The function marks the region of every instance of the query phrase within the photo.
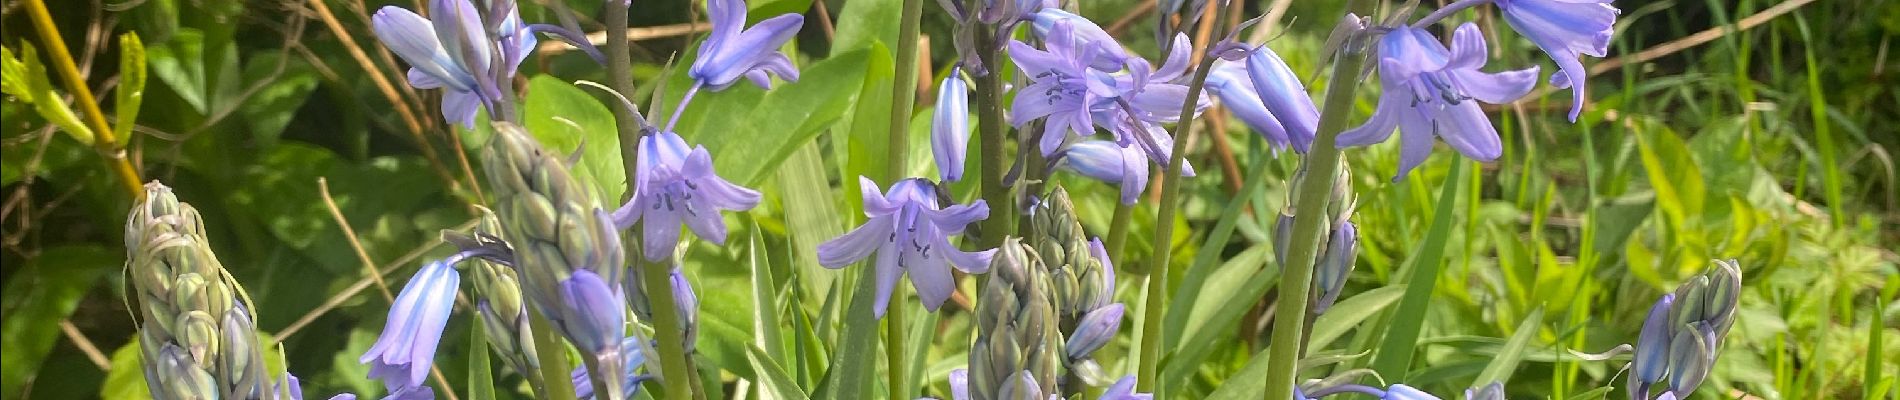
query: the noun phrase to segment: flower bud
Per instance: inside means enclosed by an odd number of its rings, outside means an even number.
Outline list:
[[[1011,395],[1054,393],[1057,367],[1063,355],[1059,351],[1062,339],[1057,332],[1058,321],[1047,273],[1035,251],[1015,238],[1008,238],[991,260],[991,276],[983,287],[975,314],[977,335],[970,352],[970,390],[975,400],[1017,399]]]
[[[1071,360],[1079,360],[1085,358],[1108,343],[1115,335],[1121,324],[1125,309],[1122,304],[1117,303],[1102,307],[1090,312],[1081,319],[1065,344],[1065,354]]]
[[[963,174],[970,134],[968,88],[962,78],[961,68],[953,68],[950,75],[945,78],[939,87],[936,108],[934,112],[932,130],[932,149],[942,182],[954,182],[960,180]]]
[[[1314,280],[1317,300],[1313,306],[1313,314],[1321,314],[1330,307],[1338,297],[1345,284],[1347,277],[1353,269],[1358,253],[1356,226],[1349,221],[1342,221],[1334,230],[1321,257],[1316,265]]]
[[[1470,388],[1465,391],[1465,400],[1505,400],[1505,395],[1502,382],[1493,382],[1480,388]]]
[[[1674,294],[1664,294],[1652,307],[1643,325],[1638,341],[1635,346],[1628,386],[1633,399],[1639,399],[1646,396],[1651,386],[1661,381],[1668,370],[1668,355],[1671,337],[1668,317],[1675,298]]]

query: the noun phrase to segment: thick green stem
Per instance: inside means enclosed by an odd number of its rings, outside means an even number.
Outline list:
[[[529,307],[530,329],[537,352],[538,374],[542,383],[540,387],[546,391],[536,393],[543,399],[556,400],[571,400],[576,398],[568,371],[572,370],[566,359],[567,348],[558,333],[552,328],[552,324],[535,307]],[[545,382],[554,382],[559,384],[550,385]]]
[[[1336,148],[1335,141],[1351,113],[1363,56],[1351,51],[1339,52],[1328,86],[1316,139],[1306,160],[1307,175],[1296,189],[1294,222],[1286,263],[1279,285],[1274,327],[1271,336],[1266,392],[1266,399],[1284,399],[1292,392],[1296,377],[1296,366],[1303,344],[1299,342],[1305,329],[1312,277],[1319,243],[1325,233],[1322,227],[1328,216],[1326,211],[1336,179],[1341,152]]]
[[[887,158],[887,177],[893,186],[896,180],[904,179],[908,166],[909,127],[913,109],[917,77],[919,23],[923,0],[904,0],[904,5],[897,45],[893,87]],[[907,306],[902,302],[904,291],[900,289],[893,292],[894,303],[886,312],[886,358],[890,398],[909,398],[910,384],[906,370],[908,362],[903,353],[907,343],[905,317]]]
[[[1153,392],[1156,398],[1167,398],[1166,393],[1160,393],[1157,378],[1161,357],[1161,327],[1165,304],[1169,266],[1172,259],[1172,221],[1175,216],[1181,187],[1184,182],[1181,175],[1185,162],[1186,145],[1189,141],[1187,137],[1193,130],[1205,80],[1210,72],[1216,57],[1202,57],[1189,84],[1187,95],[1184,100],[1168,164],[1163,172],[1161,199],[1155,222],[1154,250],[1149,267],[1148,279],[1140,331],[1138,390]],[[1223,29],[1230,7],[1220,6],[1212,22],[1214,32]]]
[[[1004,186],[1002,182],[1006,169],[1004,164],[1007,159],[1004,148],[1007,135],[1003,122],[1002,104],[1000,100],[1002,90],[997,51],[986,45],[979,45],[977,51],[980,62],[991,72],[975,77],[976,106],[979,116],[980,185],[982,198],[991,210],[990,217],[980,223],[980,248],[993,248],[1001,244],[1003,239],[1012,233],[1010,215],[1015,208],[1009,194],[1010,188]],[[974,29],[974,43],[985,44],[995,42],[989,29]]]
[[[639,271],[653,317],[653,323],[659,346],[657,350],[660,356],[661,370],[656,375],[660,379],[667,400],[683,400],[691,398],[691,381],[697,378],[688,368],[677,305],[673,293],[672,280],[669,275],[671,266],[664,263],[654,263],[641,260]]]
[[[1111,221],[1109,234],[1106,240],[1105,247],[1110,260],[1123,260],[1123,251],[1127,236],[1131,225],[1134,208],[1132,204],[1118,202]],[[1124,266],[1129,263],[1120,263]]]

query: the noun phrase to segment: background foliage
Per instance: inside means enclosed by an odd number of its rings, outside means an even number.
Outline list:
[[[1900,86],[1887,55],[1900,26],[1900,9],[1891,1],[1625,1],[1610,59],[1593,60],[1592,104],[1575,126],[1562,121],[1568,95],[1540,96],[1493,111],[1508,148],[1503,159],[1448,177],[1454,157],[1436,156],[1407,179],[1393,182],[1396,148],[1386,144],[1348,155],[1361,206],[1362,255],[1343,302],[1317,324],[1313,348],[1348,356],[1365,352],[1401,291],[1385,285],[1413,262],[1443,180],[1465,179],[1418,357],[1403,381],[1442,394],[1461,390],[1504,351],[1523,356],[1509,388],[1514,397],[1602,397],[1621,362],[1583,362],[1564,350],[1595,351],[1632,340],[1650,301],[1717,258],[1741,258],[1746,278],[1740,321],[1704,396],[1726,393],[1772,398],[1892,398],[1900,366],[1900,277],[1900,192],[1893,152],[1900,147]],[[367,14],[384,0],[135,1],[53,1],[53,16],[109,115],[136,116],[128,153],[143,177],[164,180],[203,212],[218,255],[258,302],[258,327],[284,343],[283,361],[311,387],[372,393],[381,389],[355,360],[373,341],[388,305],[377,286],[400,285],[424,258],[445,255],[436,232],[468,225],[483,194],[469,164],[487,134],[449,129],[435,116],[433,94],[374,83],[401,70],[369,35]],[[812,248],[857,222],[855,175],[881,170],[898,0],[754,0],[752,17],[803,11],[808,21],[795,44],[805,80],[767,93],[745,85],[701,100],[680,123],[680,132],[718,154],[720,174],[766,193],[762,208],[736,218],[735,246],[698,245],[687,265],[702,295],[700,356],[715,389],[774,399],[789,385],[816,387],[831,352],[860,350],[836,343],[844,274],[818,268]],[[9,95],[0,107],[0,275],[5,399],[137,398],[143,390],[125,295],[121,225],[130,202],[87,146],[61,134],[22,99]],[[1178,238],[1165,380],[1184,399],[1239,394],[1252,357],[1265,343],[1264,312],[1275,277],[1267,233],[1294,163],[1263,149],[1255,134],[1216,113],[1210,135],[1194,133],[1189,158],[1203,173],[1188,183]],[[606,80],[579,52],[543,50],[524,66],[525,122],[548,146],[582,153],[581,171],[616,199],[624,187],[608,98],[572,82]],[[702,35],[682,32],[699,14],[697,3],[636,1],[633,24],[651,28],[634,47],[638,102],[670,109],[686,86],[682,72],[663,69]],[[946,371],[962,364],[970,321],[966,302],[913,321],[914,338],[934,338],[918,371],[940,396]],[[1302,74],[1321,69],[1315,58],[1338,3],[1293,1],[1274,47]],[[126,31],[142,38],[149,75],[136,111],[105,100],[135,81],[119,67]],[[1091,233],[1105,235],[1115,189],[1064,176]],[[924,21],[932,77],[942,77],[952,58],[949,18],[929,4]],[[464,396],[467,335],[448,334],[437,364]],[[13,0],[0,13],[0,40],[11,49],[40,41]],[[1154,210],[1139,209],[1123,270],[1144,271]],[[1142,54],[1155,54],[1149,16],[1110,26]],[[1090,0],[1080,10],[1097,21],[1119,21],[1139,0]],[[1548,63],[1519,38],[1493,45],[1505,65]],[[599,0],[567,0],[592,32]],[[1238,194],[1244,171],[1269,171],[1262,190]],[[556,20],[542,0],[522,2],[525,20]],[[924,148],[929,109],[912,122],[914,148]],[[1112,361],[1131,351],[1125,334],[1102,357]],[[1135,274],[1124,274],[1120,298],[1136,298]],[[1247,18],[1286,2],[1249,1]],[[912,156],[910,170],[927,176],[929,157]],[[924,109],[936,79],[919,79]],[[338,214],[333,216],[318,180],[324,180]],[[448,332],[465,332],[467,319],[455,319]]]

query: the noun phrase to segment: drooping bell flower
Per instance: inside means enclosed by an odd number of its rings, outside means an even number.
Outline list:
[[[743,0],[707,0],[707,7],[712,28],[708,37],[700,46],[697,58],[687,73],[695,81],[694,90],[703,85],[716,91],[725,89],[743,77],[762,88],[770,88],[770,76],[775,75],[787,81],[797,81],[799,73],[789,58],[777,50],[795,36],[804,21],[801,14],[786,14],[763,20],[749,29],[744,28],[747,16],[747,6]]]
[[[1243,64],[1218,60],[1204,83],[1204,88],[1215,96],[1223,107],[1254,131],[1262,136],[1270,147],[1276,150],[1287,148],[1291,143],[1285,126],[1270,112],[1262,101],[1260,95],[1254,90],[1251,77]]]
[[[1482,72],[1487,56],[1485,40],[1476,25],[1467,23],[1455,30],[1450,50],[1424,30],[1403,26],[1394,28],[1380,41],[1378,54],[1382,92],[1376,110],[1363,125],[1340,133],[1337,144],[1340,148],[1371,145],[1387,140],[1396,126],[1400,133],[1401,149],[1398,177],[1403,177],[1431,153],[1434,136],[1466,156],[1481,161],[1493,161],[1502,154],[1502,147],[1497,132],[1476,101],[1496,104],[1508,102],[1524,95],[1535,85],[1538,67],[1498,73]]]
[[[1119,303],[1114,303],[1096,309],[1087,313],[1076,326],[1075,330],[1064,344],[1065,356],[1072,360],[1078,360],[1086,358],[1095,351],[1106,345],[1118,331],[1126,307]]]
[[[1148,185],[1149,173],[1149,161],[1140,150],[1105,140],[1091,140],[1073,144],[1063,150],[1057,160],[1059,168],[1064,168],[1103,182],[1120,186],[1121,199],[1122,204],[1134,204],[1139,201],[1140,195]]]
[[[1087,60],[1092,67],[1108,72],[1120,71],[1123,67],[1123,62],[1133,58],[1106,30],[1091,20],[1059,8],[1046,8],[1034,13],[1030,17],[1032,31],[1038,36],[1047,40],[1058,23],[1067,23],[1072,30],[1071,34],[1078,44],[1089,46],[1095,51],[1094,56]]]
[[[658,132],[640,138],[634,197],[612,215],[617,227],[625,229],[643,220],[643,255],[650,261],[658,261],[672,255],[681,235],[682,223],[702,239],[723,245],[728,231],[720,211],[746,211],[756,206],[760,198],[759,193],[732,183],[716,175],[710,153],[702,146],[689,147],[681,137],[671,132]]]
[[[1154,398],[1154,395],[1150,393],[1138,393],[1134,391],[1137,384],[1136,378],[1132,375],[1128,375],[1118,380],[1103,392],[1103,394],[1097,400],[1150,400]]]
[[[421,386],[430,369],[448,319],[451,314],[460,280],[459,274],[449,263],[438,260],[425,264],[403,288],[391,306],[385,327],[375,344],[358,361],[370,365],[369,378],[382,380],[390,391]]]
[[[1550,83],[1557,88],[1570,88],[1573,95],[1573,103],[1569,116],[1570,122],[1576,122],[1586,97],[1583,85],[1588,73],[1579,59],[1583,55],[1605,58],[1608,45],[1614,30],[1615,21],[1620,11],[1609,4],[1612,0],[1495,0],[1495,4],[1504,12],[1504,19],[1513,28],[1549,55],[1560,69],[1550,77]]]
[[[501,42],[491,41],[475,5],[468,0],[432,0],[430,10],[435,19],[427,19],[409,10],[393,6],[386,6],[378,10],[372,18],[372,28],[381,42],[411,66],[406,75],[411,86],[421,89],[444,88],[441,110],[445,120],[472,129],[477,107],[496,107],[506,82],[511,81],[519,65],[538,42],[511,6],[507,8],[498,32]],[[503,62],[500,66],[492,65],[497,58]]]
[[[1314,139],[1319,116],[1316,108],[1304,85],[1283,59],[1269,48],[1263,46],[1248,54],[1246,65],[1253,89],[1266,109],[1285,127],[1285,135],[1295,151],[1304,154]]]
[[[1178,36],[1173,49],[1159,70],[1136,56],[1118,60],[1119,69],[1107,71],[1098,68],[1106,39],[1091,40],[1078,36],[1076,24],[1066,19],[1056,19],[1050,27],[1042,50],[1016,40],[1010,43],[1010,55],[1019,69],[1033,83],[1018,91],[1010,109],[1012,124],[1021,127],[1037,119],[1045,121],[1038,146],[1045,156],[1050,156],[1072,137],[1086,137],[1094,134],[1097,126],[1107,129],[1120,144],[1137,146],[1155,163],[1165,165],[1168,161],[1173,139],[1160,124],[1177,122],[1189,91],[1187,86],[1174,82],[1184,75],[1190,50],[1185,36]],[[1204,94],[1195,104],[1196,114],[1211,104]],[[1192,167],[1184,167],[1184,176],[1192,176]]]
[[[819,263],[828,268],[837,269],[876,254],[877,258],[873,266],[876,280],[875,315],[881,318],[887,308],[891,294],[899,278],[908,273],[920,299],[926,308],[933,312],[951,296],[955,283],[948,268],[954,267],[967,273],[975,274],[987,272],[994,250],[968,252],[960,250],[947,239],[951,236],[961,234],[967,225],[988,218],[988,207],[980,200],[968,205],[939,205],[936,185],[924,179],[906,179],[893,184],[888,192],[880,192],[879,186],[868,178],[860,177],[865,214],[869,219],[862,226],[818,246]]]
[[[970,133],[968,87],[961,77],[962,73],[960,68],[953,68],[950,75],[943,80],[939,87],[938,98],[933,118],[932,131],[932,151],[942,182],[954,182],[960,180],[963,175]]]

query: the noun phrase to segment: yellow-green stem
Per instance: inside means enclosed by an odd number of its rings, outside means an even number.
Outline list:
[[[909,129],[913,106],[918,72],[917,48],[919,25],[922,9],[923,0],[904,0],[904,5],[897,45],[893,87],[887,158],[887,176],[893,186],[897,180],[903,179],[908,166]],[[899,288],[893,292],[890,306],[886,316],[886,357],[889,389],[891,398],[908,398],[910,387],[906,370],[908,362],[905,356],[906,339],[904,291]]]
[[[982,65],[989,69],[989,73],[974,77],[976,82],[976,107],[979,114],[979,127],[980,181],[981,196],[991,211],[989,218],[980,223],[980,248],[993,248],[1001,244],[1004,238],[1013,232],[1011,215],[1014,208],[1009,194],[1010,188],[1003,186],[1006,156],[1004,147],[1008,135],[1004,126],[1000,97],[1003,89],[999,77],[1001,64],[997,52],[987,44],[995,42],[989,29],[973,29],[973,43],[985,44],[977,47],[977,55]]]
[[[1189,141],[1187,137],[1193,130],[1204,83],[1217,57],[1201,57],[1185,97],[1167,167],[1163,172],[1161,198],[1155,221],[1154,251],[1148,269],[1146,296],[1140,331],[1138,390],[1150,392],[1157,398],[1167,398],[1166,394],[1159,391],[1157,376],[1161,359],[1161,327],[1165,305],[1169,268],[1172,258],[1172,223],[1178,204],[1180,191],[1184,180],[1181,175],[1185,162],[1186,145]],[[1204,22],[1213,24],[1212,29],[1218,31],[1224,28],[1230,8],[1222,6],[1217,8],[1215,20]],[[1206,47],[1204,43],[1194,51],[1201,51]]]
[[[87,124],[94,132],[94,148],[119,178],[120,184],[134,198],[143,198],[143,183],[137,171],[129,162],[122,147],[99,107],[95,98],[86,82],[85,77],[81,75],[54,22],[42,0],[25,0],[26,8],[35,28],[48,52],[48,59],[58,72],[77,104],[85,115]]]
[[[1336,137],[1343,128],[1351,111],[1363,57],[1351,51],[1342,51],[1338,55],[1328,87],[1316,138],[1306,159],[1307,175],[1296,189],[1295,217],[1286,262],[1279,285],[1274,327],[1271,335],[1266,390],[1266,399],[1284,399],[1292,393],[1304,329],[1312,277],[1317,254],[1317,246],[1325,232],[1321,228],[1327,217],[1326,211],[1336,179],[1341,152],[1336,147]]]
[[[534,307],[529,307],[530,328],[535,346],[542,391],[536,394],[542,398],[552,400],[571,400],[576,398],[569,374],[570,368],[566,359],[567,348],[560,335],[552,327],[552,323]]]
[[[1105,246],[1110,260],[1118,261],[1123,260],[1123,251],[1129,229],[1131,225],[1134,208],[1132,204],[1117,202],[1110,226],[1110,231]],[[1121,265],[1128,265],[1128,263],[1121,263]]]
[[[677,305],[673,295],[672,280],[669,275],[671,266],[666,263],[654,263],[641,260],[639,269],[644,290],[650,306],[661,364],[661,370],[657,374],[665,391],[665,398],[669,400],[684,400],[692,398],[690,387],[695,375],[688,369]]]

